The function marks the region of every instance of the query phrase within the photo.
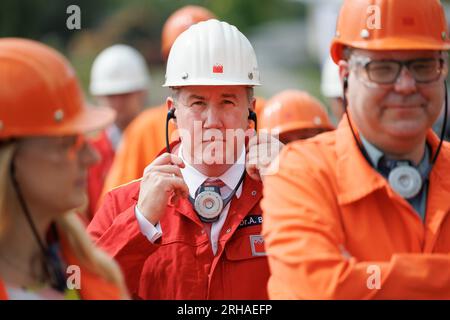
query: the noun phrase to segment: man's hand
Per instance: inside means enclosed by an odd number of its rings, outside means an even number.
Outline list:
[[[274,137],[270,135],[267,131],[261,131],[256,134],[252,128],[253,133],[246,148],[247,153],[246,158],[246,168],[247,172],[252,179],[259,180],[263,180],[265,176],[275,173],[278,167],[275,162],[279,153],[284,146],[284,144]]]
[[[137,206],[140,212],[154,225],[159,222],[165,211],[169,198],[174,194],[173,202],[176,203],[180,197],[187,198],[189,194],[188,187],[182,177],[180,168],[184,168],[185,165],[181,159],[174,154],[164,153],[147,166],[144,172],[141,182],[138,202]]]

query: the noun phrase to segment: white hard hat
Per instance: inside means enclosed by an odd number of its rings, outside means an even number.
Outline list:
[[[126,45],[118,44],[105,49],[96,57],[91,70],[91,74],[90,91],[92,95],[109,95],[127,93],[147,89],[150,82],[150,76],[148,72],[146,63],[142,55],[135,49]]]
[[[240,85],[251,86],[260,85],[260,76],[254,49],[246,37],[233,25],[212,19],[194,24],[178,37],[171,48],[167,63],[165,87],[170,87],[200,85]]]
[[[321,83],[321,87],[322,95],[329,98],[341,98],[343,95],[342,83],[339,76],[339,68],[333,61],[330,56],[326,61],[324,65],[322,70]]]

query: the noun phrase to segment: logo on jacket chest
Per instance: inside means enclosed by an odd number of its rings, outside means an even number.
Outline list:
[[[250,235],[250,242],[251,246],[252,256],[266,256],[266,253],[264,245],[264,238],[260,235]]]
[[[249,215],[244,218],[239,225],[238,228],[239,229],[256,225],[261,225],[263,221],[262,215]]]

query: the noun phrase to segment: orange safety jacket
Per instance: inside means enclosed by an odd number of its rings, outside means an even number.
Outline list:
[[[263,233],[265,238],[271,272],[269,283],[269,297],[278,299],[450,299],[450,145],[445,142],[430,175],[425,222],[409,203],[395,192],[384,178],[365,160],[352,136],[347,119],[343,119],[336,131],[323,134],[309,140],[292,143],[285,147],[280,156],[279,170],[275,175],[266,177],[262,206],[264,214]],[[439,143],[438,137],[430,130],[427,136],[427,141],[434,154]]]

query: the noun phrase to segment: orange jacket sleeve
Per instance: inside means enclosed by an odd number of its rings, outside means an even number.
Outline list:
[[[272,176],[268,176],[264,182],[264,195],[262,203],[264,214],[263,230],[272,275],[269,281],[269,297],[277,299],[417,299],[425,298],[450,299],[450,256],[445,254],[394,254],[389,261],[359,261],[344,250],[345,234],[352,230],[344,230],[340,221],[340,212],[329,173],[320,166],[314,164],[324,162],[316,152],[308,152],[307,148],[303,149],[304,153],[293,149],[289,145],[281,152],[279,172]],[[368,267],[373,265],[379,267],[381,278],[380,289],[369,289],[368,282],[370,275]]]

